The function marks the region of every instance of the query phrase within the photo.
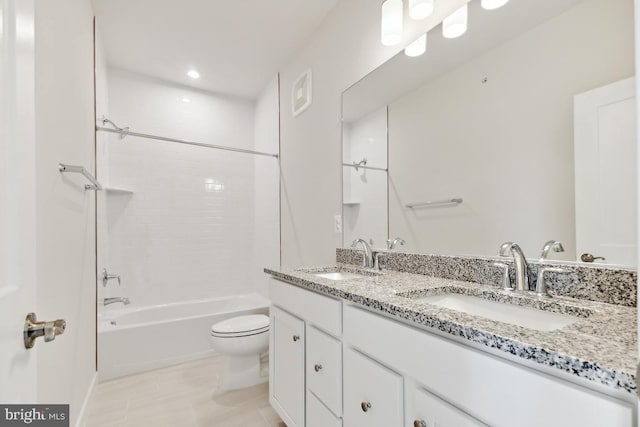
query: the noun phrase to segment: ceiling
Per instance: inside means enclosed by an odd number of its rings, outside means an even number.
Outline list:
[[[305,1],[291,0],[93,0],[99,34],[105,49],[108,66],[133,71],[172,82],[191,86],[208,91],[247,98],[256,98],[282,65],[304,44],[339,0]],[[196,69],[202,76],[196,80],[189,79],[186,74],[189,69]]]

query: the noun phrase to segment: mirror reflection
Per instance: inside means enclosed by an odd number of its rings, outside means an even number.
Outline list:
[[[468,32],[456,39],[444,39],[441,26],[429,31],[426,52],[418,57],[409,57],[402,52],[346,91],[343,96],[344,128],[344,197],[345,245],[354,237],[370,238],[378,248],[392,235],[406,239],[404,250],[419,253],[495,255],[503,241],[518,242],[529,258],[540,258],[547,241],[546,258],[635,266],[637,254],[636,229],[635,106],[633,1],[562,0],[558,1],[515,0],[496,10],[483,10],[477,0],[469,2]],[[369,125],[373,140],[383,140],[384,118],[382,112],[387,112],[388,138],[388,173],[373,171],[357,171],[352,163],[367,158],[367,165],[382,165],[376,144],[356,143],[353,136]],[[356,216],[348,201],[363,201]]]

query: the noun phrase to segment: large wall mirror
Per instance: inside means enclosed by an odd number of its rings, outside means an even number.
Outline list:
[[[545,241],[559,241],[565,251],[549,253],[552,260],[603,262],[612,265],[637,266],[637,239],[636,121],[633,0],[512,0],[498,10],[483,10],[479,0],[469,2],[468,31],[458,39],[443,39],[441,26],[429,31],[426,53],[416,58],[400,53],[343,93],[344,245],[361,236],[381,248],[389,237],[405,238],[404,251],[435,254],[494,255],[505,240],[519,243],[529,258],[539,257]]]

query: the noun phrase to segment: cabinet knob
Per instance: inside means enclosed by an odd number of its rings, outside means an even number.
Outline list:
[[[314,367],[315,372],[318,372],[323,368],[321,364],[315,364]]]
[[[300,336],[298,335],[294,335],[293,337],[293,341],[296,342],[300,340]]]
[[[423,420],[415,420],[413,424],[414,427],[427,427],[427,423]]]
[[[363,412],[367,412],[371,407],[372,406],[370,402],[366,402],[366,401],[361,403],[361,408]]]

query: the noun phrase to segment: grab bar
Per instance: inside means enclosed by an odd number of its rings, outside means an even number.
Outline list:
[[[463,198],[454,198],[452,199],[443,200],[435,201],[430,201],[418,203],[409,204],[405,205],[406,208],[413,209],[420,208],[435,207],[449,205],[458,205],[463,202]]]
[[[99,191],[104,189],[101,185],[84,167],[80,166],[70,165],[59,163],[58,168],[61,173],[80,173],[93,184],[85,184],[85,190],[92,190]]]

